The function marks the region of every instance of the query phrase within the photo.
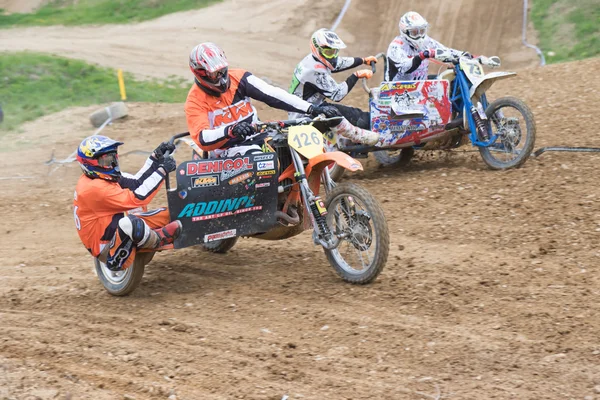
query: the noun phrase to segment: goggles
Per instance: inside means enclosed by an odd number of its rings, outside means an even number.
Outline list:
[[[328,48],[326,47],[322,47],[320,50],[321,55],[328,59],[332,59],[338,57],[339,53],[339,49]]]
[[[111,167],[113,168],[117,166],[118,164],[118,156],[116,152],[111,152],[102,155],[97,159],[98,161],[98,165],[105,168]]]
[[[199,75],[203,77],[208,81],[214,83],[219,83],[220,80],[226,76],[228,72],[228,68],[226,67],[213,72],[206,71],[205,69],[197,69],[196,71]]]
[[[426,27],[423,27],[419,28],[410,28],[405,31],[406,34],[410,37],[416,39],[424,37],[426,33],[427,28]]]

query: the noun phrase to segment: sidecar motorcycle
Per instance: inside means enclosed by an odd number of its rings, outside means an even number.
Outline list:
[[[145,267],[157,251],[182,248],[199,245],[212,252],[225,253],[233,247],[240,236],[269,240],[288,239],[312,228],[314,244],[322,246],[328,261],[342,279],[350,283],[365,284],[374,280],[386,265],[389,249],[389,235],[386,219],[380,205],[366,189],[354,183],[335,184],[325,169],[333,163],[352,172],[363,168],[360,162],[341,152],[324,152],[323,134],[313,126],[310,119],[258,123],[255,127],[274,151],[231,158],[195,159],[181,163],[176,170],[176,185],[172,188],[168,176],[165,183],[171,220],[181,220],[184,230],[173,244],[151,251],[141,249],[137,252],[132,266],[122,271],[111,271],[101,260],[95,259],[96,273],[109,294],[121,296],[131,293],[141,282]],[[203,153],[185,132],[171,137],[171,143],[180,138],[198,153]],[[319,197],[321,184],[325,187],[326,199]]]
[[[365,79],[361,80],[363,87],[368,94],[372,130],[381,134],[380,140],[374,147],[355,144],[326,132],[326,149],[341,151],[357,157],[367,157],[371,151],[381,165],[406,165],[417,150],[445,150],[459,147],[469,142],[478,149],[483,160],[491,169],[498,170],[520,167],[531,154],[535,141],[536,127],[532,112],[524,102],[514,97],[502,97],[490,103],[485,93],[496,81],[516,76],[514,72],[493,72],[485,74],[482,66],[486,61],[482,58],[453,57],[449,55],[443,60],[445,65],[450,67],[433,79],[417,81],[384,81],[376,88],[369,88]],[[335,165],[330,170],[331,177],[338,182],[345,170]],[[383,59],[387,69],[387,57],[381,52],[377,57]],[[499,57],[493,57],[494,61],[499,64]],[[371,68],[375,73],[375,63]]]

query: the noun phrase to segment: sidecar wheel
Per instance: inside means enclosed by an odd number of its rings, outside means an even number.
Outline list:
[[[150,252],[146,253],[140,253],[136,254],[134,262],[128,269],[121,271],[111,271],[106,265],[96,258],[94,260],[96,273],[101,283],[110,294],[114,296],[125,296],[129,294],[138,287],[141,282],[144,273],[145,267],[152,259],[155,253]]]
[[[492,102],[486,109],[486,115],[488,119],[488,128],[491,134],[500,136],[494,143],[487,147],[480,147],[479,151],[483,160],[491,169],[502,170],[519,167],[527,161],[534,147],[536,134],[536,125],[532,112],[524,102],[514,97],[503,97]]]
[[[415,151],[413,147],[408,147],[403,149],[393,150],[384,150],[373,152],[374,156],[379,163],[383,166],[387,166],[394,165],[398,167],[404,167],[408,165],[414,155]]]
[[[336,186],[327,196],[326,207],[328,211],[327,218],[327,223],[332,232],[342,237],[339,246],[332,250],[325,249],[326,256],[338,275],[347,282],[358,284],[365,284],[373,281],[382,271],[387,261],[389,250],[389,233],[387,223],[382,208],[375,198],[362,186],[346,182]]]
[[[233,248],[237,241],[239,237],[232,237],[234,238],[223,239],[201,244],[203,249],[210,252],[223,254],[226,253]]]

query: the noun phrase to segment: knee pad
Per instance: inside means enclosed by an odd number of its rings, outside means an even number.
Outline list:
[[[150,234],[150,229],[143,220],[134,215],[129,215],[120,219],[118,224],[119,228],[125,235],[129,236],[136,245],[140,245],[146,242]]]

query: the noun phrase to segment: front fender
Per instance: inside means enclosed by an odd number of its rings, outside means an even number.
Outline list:
[[[326,167],[333,163],[337,163],[341,167],[353,172],[359,170],[363,170],[362,164],[359,161],[344,153],[339,151],[333,151],[324,153],[310,159],[306,169],[306,177],[310,176],[315,173],[319,175]]]
[[[499,80],[510,78],[516,76],[516,73],[512,72],[494,72],[487,74],[484,78],[473,84],[470,90],[470,99],[478,99],[491,87],[493,83]]]

